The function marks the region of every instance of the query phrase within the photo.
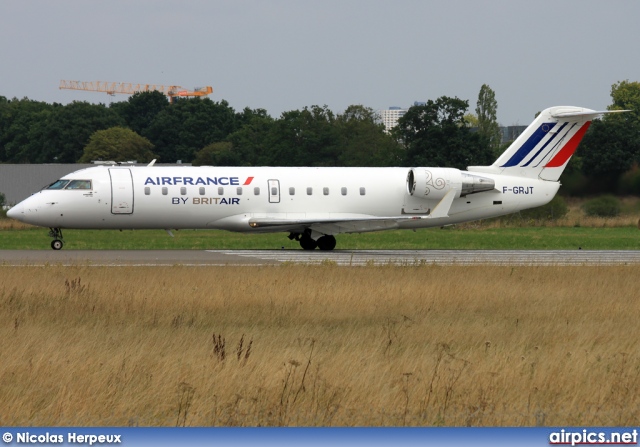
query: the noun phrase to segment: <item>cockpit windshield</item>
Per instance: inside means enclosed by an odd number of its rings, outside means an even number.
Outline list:
[[[91,180],[73,180],[64,188],[67,189],[77,189],[90,190],[91,188]]]
[[[92,190],[92,184],[91,180],[70,180],[60,179],[53,183],[44,189],[57,190],[65,189],[68,190]]]
[[[55,182],[46,187],[45,189],[51,189],[56,190],[63,189],[69,182],[69,180],[60,179],[62,180],[58,180]]]

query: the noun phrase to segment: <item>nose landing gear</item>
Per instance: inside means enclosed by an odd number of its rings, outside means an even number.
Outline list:
[[[51,248],[55,250],[59,250],[63,247],[64,243],[62,232],[60,228],[50,228],[49,235],[51,237],[55,239],[51,242]]]

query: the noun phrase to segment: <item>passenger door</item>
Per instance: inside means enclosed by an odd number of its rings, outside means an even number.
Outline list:
[[[112,214],[133,214],[134,204],[133,182],[131,172],[129,168],[109,168],[109,172],[111,180],[111,188]]]
[[[279,203],[280,201],[280,193],[279,180],[271,179],[272,180],[268,180],[269,198],[269,203]]]

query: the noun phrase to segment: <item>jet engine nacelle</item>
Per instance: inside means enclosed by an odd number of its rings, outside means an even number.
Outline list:
[[[439,200],[443,198],[448,192],[452,190],[456,191],[456,198],[476,193],[493,190],[495,187],[495,180],[475,175],[452,168],[419,168],[410,169],[407,178],[407,190],[410,195],[420,198]]]

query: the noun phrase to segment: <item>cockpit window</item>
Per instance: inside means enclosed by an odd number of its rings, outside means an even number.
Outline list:
[[[47,187],[44,189],[51,189],[55,190],[62,189],[69,183],[69,180],[68,180],[60,179],[62,180],[58,180]]]
[[[75,189],[90,190],[91,188],[91,180],[71,180],[65,189]]]

